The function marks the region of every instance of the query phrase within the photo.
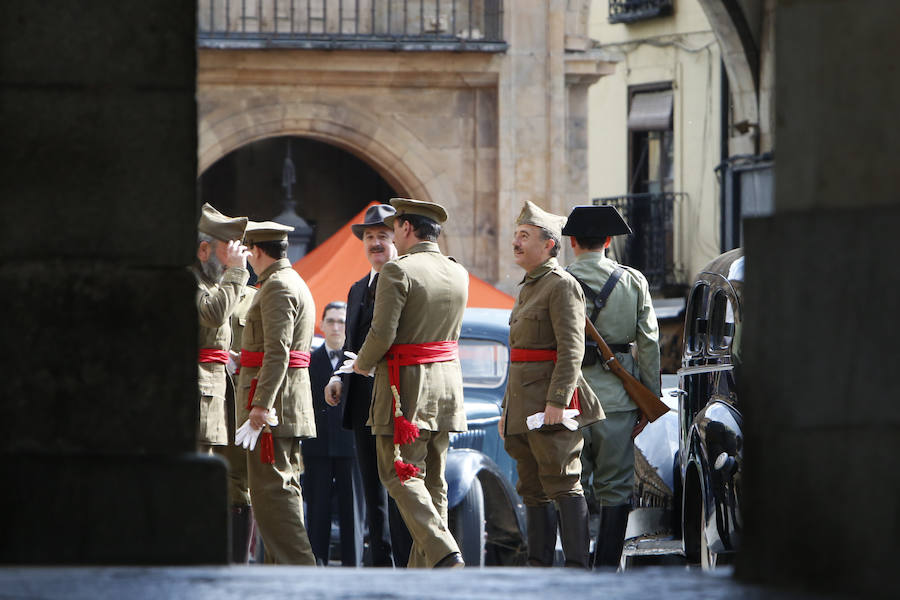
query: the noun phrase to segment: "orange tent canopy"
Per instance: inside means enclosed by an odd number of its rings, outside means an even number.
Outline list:
[[[321,318],[321,310],[331,301],[346,301],[351,285],[370,271],[371,267],[365,255],[361,242],[351,232],[351,223],[362,223],[366,209],[378,202],[373,202],[326,240],[302,258],[293,264],[293,268],[303,277],[310,289],[315,300],[316,310],[317,334],[322,335],[317,325]],[[514,298],[476,277],[470,273],[468,307],[512,309]]]

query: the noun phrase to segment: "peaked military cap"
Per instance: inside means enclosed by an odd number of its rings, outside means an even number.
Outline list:
[[[273,241],[286,241],[288,232],[294,231],[294,227],[284,225],[270,221],[260,222],[250,221],[247,226],[245,236],[245,242],[250,243],[257,243]]]
[[[526,200],[525,204],[522,209],[516,221],[516,225],[532,225],[544,229],[553,234],[558,238],[561,237],[561,231],[567,220],[566,217],[547,212],[532,202]]]
[[[228,217],[222,214],[208,203],[204,203],[201,209],[201,216],[198,225],[198,231],[221,241],[242,240],[248,223],[247,217]]]
[[[387,217],[394,215],[396,211],[392,206],[384,204],[377,204],[369,207],[366,211],[364,218],[363,223],[351,224],[351,231],[358,239],[362,239],[364,234],[365,229],[375,226],[388,226],[385,221]]]
[[[604,205],[596,206],[586,205],[584,206],[576,206],[569,215],[567,223],[562,232],[566,236],[594,237],[598,238],[602,237],[632,234],[632,231],[615,207],[610,205]]]
[[[439,204],[411,199],[399,198],[393,198],[389,200],[391,204],[396,210],[396,214],[388,216],[384,218],[384,224],[392,228],[394,217],[406,214],[413,214],[426,217],[440,224],[446,221],[448,217],[446,210]]]

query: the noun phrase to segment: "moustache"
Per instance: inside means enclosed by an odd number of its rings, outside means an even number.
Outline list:
[[[382,245],[376,245],[378,246],[373,246],[369,248],[369,252],[372,253],[382,252],[385,251],[385,247]]]

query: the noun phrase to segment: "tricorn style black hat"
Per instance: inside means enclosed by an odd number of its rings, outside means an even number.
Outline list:
[[[395,214],[396,210],[392,206],[385,204],[378,204],[369,207],[366,211],[363,223],[352,224],[351,227],[352,232],[358,239],[362,239],[366,228],[374,226],[386,226],[384,219]]]
[[[586,205],[575,207],[570,214],[566,224],[562,231],[564,236],[593,237],[597,238],[627,234],[632,234],[632,231],[614,206],[606,205],[595,206]]]

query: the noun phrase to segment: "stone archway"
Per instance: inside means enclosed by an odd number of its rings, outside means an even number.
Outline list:
[[[378,118],[359,106],[301,101],[276,102],[254,105],[249,98],[229,103],[201,102],[198,129],[198,173],[202,173],[218,159],[247,144],[269,137],[291,135],[311,138],[331,144],[351,153],[370,165],[399,193],[405,196],[441,204],[452,210],[460,205],[447,174],[433,167],[441,162],[431,156],[431,151],[410,131],[398,123]],[[441,236],[448,252],[458,252],[454,245],[457,239],[452,230]],[[211,108],[205,111],[204,104]]]

